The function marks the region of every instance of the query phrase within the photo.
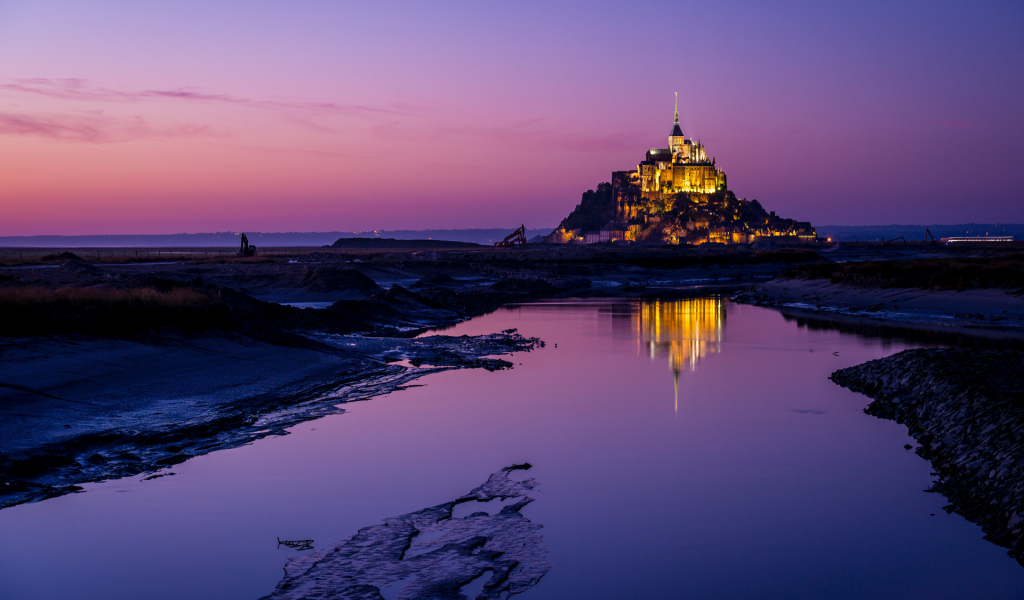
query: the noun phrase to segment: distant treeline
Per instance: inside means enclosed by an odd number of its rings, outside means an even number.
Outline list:
[[[212,233],[151,235],[9,236],[0,236],[0,247],[43,248],[115,248],[138,247],[146,248],[217,247],[237,247],[240,243],[240,232],[216,232]],[[376,231],[358,232],[296,232],[266,233],[247,231],[246,235],[250,243],[259,247],[318,247],[331,245],[340,238],[388,238],[400,240],[437,240],[472,243],[489,245],[501,240],[516,228],[512,227],[507,229],[453,229]],[[554,228],[527,229],[527,238],[549,234]]]
[[[1011,235],[1020,240],[1024,240],[1024,224],[980,224],[970,223],[953,225],[896,225],[874,226],[820,226],[815,228],[819,237],[830,238],[834,241],[883,241],[903,237],[909,241],[921,241],[926,239],[926,229],[936,238],[966,236],[1002,236]]]

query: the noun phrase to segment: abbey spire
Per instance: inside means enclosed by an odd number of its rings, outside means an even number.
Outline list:
[[[683,137],[679,122],[678,101],[678,92],[675,92],[675,99],[674,124],[670,138],[673,137]],[[671,139],[670,141],[670,147],[671,145]]]

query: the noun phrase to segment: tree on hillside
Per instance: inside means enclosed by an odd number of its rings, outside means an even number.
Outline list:
[[[597,231],[615,217],[615,202],[610,182],[599,183],[596,190],[589,190],[582,195],[581,201],[568,217],[561,222],[560,227],[569,230],[578,229],[584,232]]]

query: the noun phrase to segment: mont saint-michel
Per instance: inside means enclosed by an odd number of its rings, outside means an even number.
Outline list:
[[[581,202],[546,240],[553,243],[591,243],[619,241],[660,244],[751,243],[768,237],[812,242],[818,239],[810,223],[781,218],[763,208],[759,201],[739,198],[728,188],[726,174],[701,141],[687,137],[680,127],[677,93],[673,124],[666,148],[651,148],[634,170],[612,172],[611,179],[584,193]]]
[[[0,2],[4,67],[0,83],[0,600],[615,600],[688,598],[726,600],[1019,600],[1024,594],[1024,168],[1024,35],[1024,2],[647,2],[176,2],[35,1]]]

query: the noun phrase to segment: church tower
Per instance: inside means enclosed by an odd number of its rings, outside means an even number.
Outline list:
[[[668,139],[669,148],[674,156],[678,159],[681,155],[685,153],[685,137],[679,125],[678,100],[678,91],[675,94],[675,103],[674,124],[671,134]]]

